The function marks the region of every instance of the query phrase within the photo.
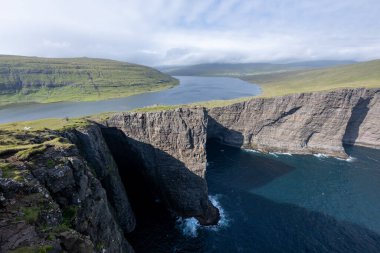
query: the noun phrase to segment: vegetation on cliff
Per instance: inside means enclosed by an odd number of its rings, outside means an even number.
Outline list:
[[[0,127],[0,206],[1,210],[0,219],[3,225],[9,229],[9,231],[5,229],[0,233],[2,238],[11,238],[7,241],[4,241],[4,247],[12,249],[14,244],[17,248],[9,252],[34,252],[38,253],[49,252],[55,248],[51,245],[57,244],[58,237],[66,237],[65,233],[72,231],[73,223],[66,211],[75,208],[69,205],[66,206],[62,215],[58,205],[50,198],[50,194],[44,189],[42,185],[37,184],[31,172],[31,168],[41,168],[45,167],[49,170],[53,171],[55,166],[62,164],[58,156],[52,156],[52,150],[59,153],[66,152],[74,147],[64,139],[47,130],[37,130],[33,131],[17,129],[8,131],[6,126]],[[29,231],[24,236],[25,241],[30,241],[30,244],[19,244],[11,239],[14,235],[25,233],[25,231]],[[50,158],[44,157],[41,154],[49,152]],[[10,224],[19,224],[15,227]]]
[[[90,101],[129,96],[140,93],[158,91],[164,89],[170,88],[178,84],[177,80],[152,68],[129,63],[103,59],[81,58],[60,58],[62,59],[14,56],[8,56],[2,55],[0,58],[0,105],[24,102],[36,102],[43,103],[63,101]]]
[[[129,247],[113,217],[109,208],[105,192],[96,176],[94,171],[81,156],[77,146],[66,138],[67,134],[76,132],[89,126],[90,122],[85,119],[49,119],[31,122],[13,123],[0,126],[0,223],[4,229],[0,231],[1,244],[0,251],[23,252],[72,252],[78,248],[82,249],[82,252],[104,252],[105,248],[112,252],[116,249],[125,252],[134,252],[126,249]],[[98,232],[99,228],[103,231],[102,234]]]

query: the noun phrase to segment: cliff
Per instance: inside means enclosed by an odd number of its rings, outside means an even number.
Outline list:
[[[209,201],[205,177],[207,160],[205,147],[208,139],[216,139],[225,144],[237,147],[256,149],[266,152],[288,152],[300,154],[322,153],[345,158],[344,144],[380,148],[380,89],[346,89],[336,91],[300,94],[266,99],[260,98],[219,108],[185,108],[166,111],[139,113],[118,113],[98,122],[80,121],[52,130],[42,128],[38,130],[19,129],[16,124],[0,128],[0,243],[2,252],[18,249],[40,251],[87,252],[133,252],[130,240],[131,234],[155,212],[160,209],[168,213],[170,217],[196,217],[202,225],[217,224],[220,212]]]
[[[205,151],[207,118],[203,109],[180,109],[173,111],[140,114],[132,113],[114,115],[102,124],[90,122],[80,126],[62,128],[58,131],[48,130],[33,131],[21,130],[15,131],[1,130],[0,167],[0,226],[1,252],[15,249],[32,250],[51,250],[73,252],[134,252],[126,239],[139,223],[143,222],[149,212],[154,212],[158,206],[168,211],[172,217],[195,217],[204,225],[216,224],[219,219],[219,212],[208,199],[207,186],[204,178],[206,167],[206,155]]]
[[[380,148],[380,89],[346,89],[328,92],[296,94],[281,97],[252,99],[252,100],[223,107],[208,109],[209,122],[207,132],[209,138],[215,138],[228,145],[268,152],[287,152],[299,154],[310,154],[321,153],[343,158],[347,157],[343,145],[350,144]]]
[[[178,215],[186,217],[196,217],[200,223],[205,225],[217,223],[219,216],[218,211],[208,199],[206,182],[204,178],[206,169],[206,150],[205,152],[207,118],[203,109],[176,109],[178,110],[150,113],[128,113],[115,115],[106,121],[107,128],[103,129],[110,134],[110,129],[117,133],[116,129],[120,130],[125,134],[119,134],[117,138],[108,134],[109,143],[124,141],[125,145],[119,145],[118,152],[130,153],[125,147],[130,147],[141,162],[140,173],[143,173],[144,178],[155,185],[159,200],[163,200],[171,211]]]
[[[28,147],[19,151],[10,149],[7,153],[1,153],[0,202],[0,224],[1,252],[7,252],[16,248],[28,252],[45,252],[41,250],[51,250],[69,252],[100,252],[104,250],[111,252],[134,252],[126,240],[117,217],[115,217],[113,207],[101,182],[97,173],[81,155],[78,147],[63,138],[56,132],[45,131],[34,133],[21,133],[1,132],[2,136],[7,135],[12,136],[11,140],[17,144],[26,143]],[[126,216],[134,214],[125,213]]]

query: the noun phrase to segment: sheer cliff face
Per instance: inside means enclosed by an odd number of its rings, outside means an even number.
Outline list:
[[[369,97],[365,98],[361,98],[359,102],[355,108],[352,113],[351,120],[348,125],[348,129],[347,133],[343,139],[344,143],[375,148],[380,148],[380,89],[371,91]]]
[[[32,133],[21,131],[13,136],[23,142],[28,139],[39,146],[26,150],[0,153],[0,226],[6,229],[0,229],[0,251],[7,251],[24,246],[50,245],[57,250],[75,251],[78,244],[84,252],[134,252],[124,236],[135,229],[140,209],[136,209],[135,200],[145,202],[149,197],[151,202],[161,202],[173,215],[197,218],[201,224],[216,224],[219,218],[218,210],[210,203],[205,179],[206,165],[206,139],[215,138],[228,145],[270,152],[287,152],[303,154],[322,153],[346,158],[343,143],[380,148],[380,89],[348,89],[336,91],[294,95],[265,99],[256,99],[224,107],[209,109],[199,108],[147,113],[125,113],[115,114],[102,123],[90,123],[77,129],[68,129],[58,132],[48,130]],[[20,219],[27,210],[35,212],[34,220]]]
[[[208,114],[209,118],[208,131],[208,138],[216,138],[227,145],[273,152],[287,152],[303,154],[316,153],[322,153],[344,158],[346,155],[343,147],[343,143],[374,147],[379,147],[380,133],[379,121],[380,113],[379,89],[347,89],[337,91],[291,95],[282,97],[263,99],[256,99],[224,107],[209,109]]]
[[[36,249],[41,245],[48,245],[58,251],[65,250],[72,253],[79,247],[81,252],[134,252],[124,236],[134,230],[136,225],[136,216],[145,219],[131,197],[138,198],[145,209],[150,196],[138,191],[147,189],[153,192],[153,202],[158,201],[175,216],[196,217],[202,225],[216,224],[219,219],[218,209],[213,206],[208,198],[207,184],[204,178],[206,166],[206,132],[207,118],[203,109],[180,109],[173,111],[140,114],[136,113],[119,114],[112,117],[103,125],[94,123],[75,129],[70,129],[57,132],[46,130],[31,135],[26,132],[20,132],[14,136],[22,141],[31,137],[34,144],[41,142],[38,150],[27,151],[28,156],[20,155],[15,150],[5,155],[0,154],[0,225],[8,229],[0,229],[1,244],[0,251],[7,251],[26,246]],[[14,209],[22,213],[32,207],[37,217],[31,221],[16,222],[20,217]],[[22,175],[22,184],[17,177],[9,178],[13,175]],[[3,174],[3,167],[11,171]]]
[[[20,247],[28,247],[29,251],[42,252],[39,246],[44,245],[56,252],[112,252],[133,252],[132,248],[127,241],[121,228],[134,228],[134,216],[131,210],[122,185],[114,185],[113,188],[122,191],[120,199],[125,202],[119,204],[126,207],[122,214],[126,217],[122,221],[115,211],[121,211],[111,202],[121,192],[109,189],[103,179],[108,175],[112,175],[112,162],[103,168],[103,163],[92,162],[92,166],[82,155],[87,151],[79,149],[77,145],[70,144],[67,139],[63,139],[55,132],[43,132],[34,140],[40,142],[46,137],[48,142],[51,138],[59,138],[59,141],[44,144],[38,152],[32,152],[27,156],[22,157],[16,153],[1,158],[2,163],[7,165],[12,173],[20,174],[19,178],[11,177],[0,174],[0,232],[0,252],[7,252]],[[65,133],[74,139],[75,135],[96,136],[88,133],[94,130],[92,126],[88,129],[83,129],[81,135],[77,130]],[[30,138],[29,133],[18,134],[16,138],[23,139]],[[90,142],[101,144],[97,138],[93,138]],[[110,154],[105,152],[102,157],[106,157]],[[97,154],[98,150],[94,150],[92,154]],[[102,150],[108,150],[105,145]]]
[[[206,182],[204,178],[206,167],[206,150],[205,152],[207,119],[203,109],[178,109],[174,111],[170,111],[149,113],[128,113],[115,115],[106,121],[107,128],[113,128],[121,130],[125,136],[125,146],[132,147],[134,153],[138,155],[142,164],[141,172],[146,179],[153,183],[158,192],[158,197],[165,202],[169,209],[178,215],[188,217],[192,216],[197,218],[201,224],[215,224],[219,218],[218,210],[212,205],[208,198]]]

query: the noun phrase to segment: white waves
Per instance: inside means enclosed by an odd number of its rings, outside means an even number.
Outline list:
[[[177,220],[177,228],[181,231],[183,235],[190,237],[197,237],[198,235],[199,230],[202,230],[217,231],[222,228],[228,226],[229,222],[229,220],[225,211],[221,205],[218,199],[222,196],[220,195],[216,195],[212,196],[208,196],[212,204],[219,209],[220,215],[220,219],[217,225],[209,226],[204,226],[200,225],[198,221],[194,218],[180,218],[180,216]]]

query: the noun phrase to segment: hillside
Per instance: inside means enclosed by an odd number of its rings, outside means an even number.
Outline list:
[[[0,55],[0,105],[23,102],[38,102],[42,103],[62,101],[86,101],[107,99],[111,98],[122,97],[145,92],[157,91],[175,86],[178,82],[177,80],[152,68],[129,63],[103,59],[81,58],[63,58],[59,59]]]
[[[354,62],[348,61],[311,61],[309,62],[301,62],[281,64],[267,63],[243,63],[239,64],[227,63],[215,63],[201,64],[186,66],[166,66],[158,67],[160,70],[171,75],[178,76],[239,76],[252,75],[274,73],[279,73],[291,71],[310,69],[340,65],[349,64]]]
[[[341,66],[311,70],[297,71],[284,73],[242,76],[241,78],[250,82],[260,84],[263,91],[263,96],[278,96],[286,94],[336,89],[343,88],[350,88],[365,87],[369,88],[380,87],[380,59],[372,61]]]

